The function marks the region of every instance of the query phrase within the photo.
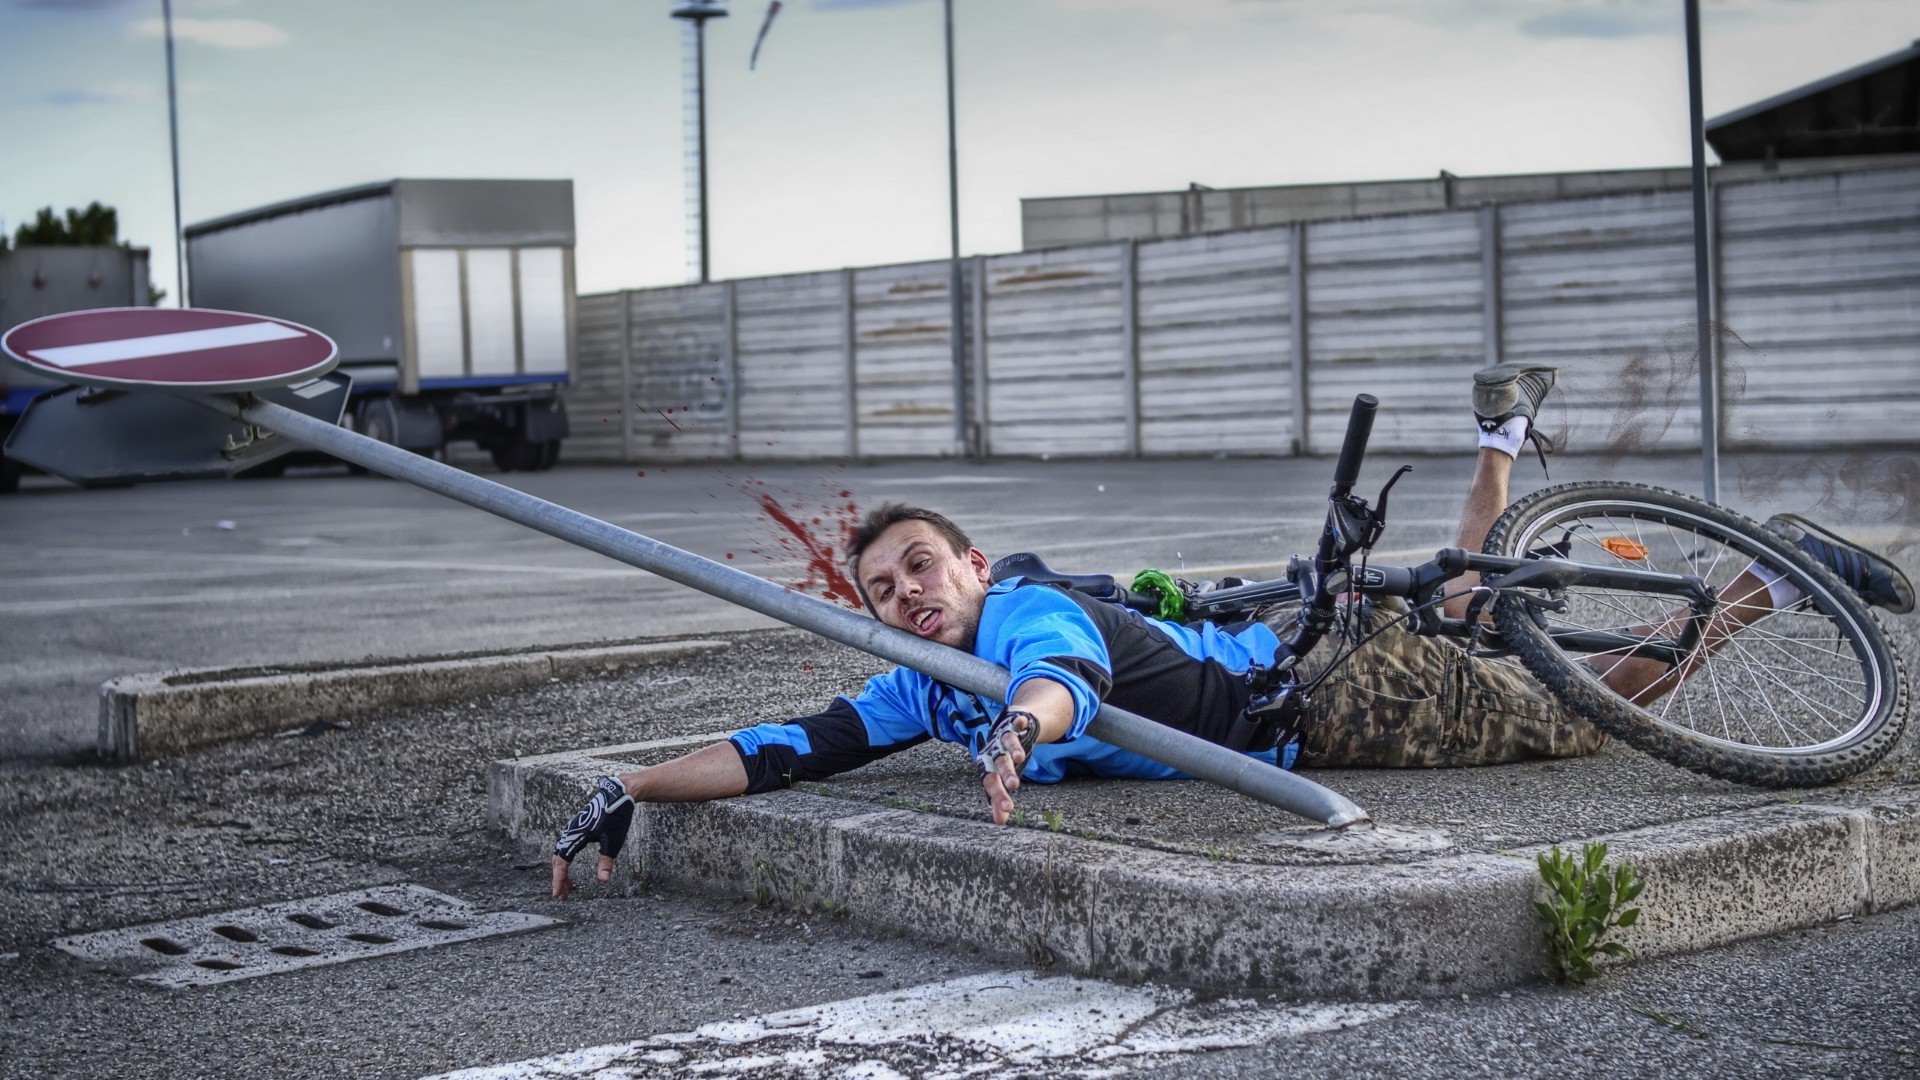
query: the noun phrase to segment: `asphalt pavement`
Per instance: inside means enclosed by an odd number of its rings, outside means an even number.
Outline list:
[[[395,482],[315,472],[275,482],[183,484],[84,492],[37,479],[0,503],[0,614],[7,622],[0,784],[0,1076],[419,1076],[703,1030],[639,1075],[841,1076],[833,1048],[788,1042],[798,1058],[712,1035],[766,1016],[972,978],[1067,977],[1058,967],[1010,968],[1001,950],[906,941],[838,913],[759,898],[591,888],[565,905],[547,900],[545,863],[483,828],[489,761],[626,741],[710,721],[713,729],[811,710],[873,669],[872,659],[792,634],[755,633],[765,621]],[[1245,1026],[1238,1035],[1119,1054],[1110,1043],[1036,1059],[978,1039],[904,1031],[846,1066],[934,1061],[986,1075],[1403,1076],[1513,1075],[1900,1076],[1920,1074],[1920,909],[1907,908],[1705,952],[1634,963],[1584,991],[1539,984],[1459,999],[1427,999],[1329,1024]],[[534,493],[792,585],[806,581],[805,555],[772,522],[762,497],[829,533],[845,503],[907,498],[951,513],[992,555],[1031,548],[1062,569],[1126,571],[1150,564],[1199,575],[1278,563],[1318,533],[1328,461],[1195,460],[588,468],[503,478]],[[98,682],[137,671],[440,653],[691,633],[730,638],[732,658],[697,676],[666,668],[393,712],[308,736],[259,737],[125,768],[90,761]],[[398,882],[415,882],[491,909],[561,918],[565,926],[184,991],[159,990],[51,947],[63,935]],[[1698,795],[1736,806],[1753,796],[1723,785],[1666,784],[1657,769],[1605,800],[1581,780],[1599,761],[1550,774],[1537,765],[1484,792],[1476,772],[1375,774],[1376,793],[1451,825],[1449,801],[1492,800],[1472,816],[1502,823],[1464,836],[1492,850],[1552,831],[1530,808],[1545,800],[1575,826],[1601,812],[1660,817]],[[1911,536],[1896,493],[1845,487],[1843,459],[1730,459],[1724,502],[1753,514],[1798,509],[1884,546]],[[1468,458],[1413,458],[1418,471],[1397,490],[1385,547],[1427,551],[1450,541]],[[1554,480],[1618,476],[1692,490],[1698,464],[1682,457],[1617,462],[1556,459]],[[1063,789],[1054,809],[1076,828],[1125,828],[1089,791]],[[1233,821],[1195,814],[1190,849],[1206,854],[1235,836]],[[1317,1003],[1247,998],[1245,1017],[1317,1015]],[[1399,461],[1383,455],[1370,463],[1362,487],[1377,486]],[[1523,463],[1517,494],[1546,482]]]
[[[85,754],[95,742],[98,684],[116,676],[171,669],[416,656],[766,627],[764,618],[408,485],[336,470],[305,470],[275,481],[193,482],[90,491],[34,476],[0,504],[0,762]],[[1327,459],[1192,459],[1188,460],[841,463],[575,467],[493,477],[533,494],[784,583],[807,584],[809,551],[768,509],[777,506],[811,535],[838,535],[850,505],[913,500],[950,514],[993,556],[1032,549],[1062,570],[1128,572],[1152,565],[1199,576],[1228,569],[1281,564],[1317,538],[1332,464]],[[1802,511],[1883,546],[1920,540],[1920,502],[1886,485],[1892,471],[1855,455],[1726,458],[1723,503],[1761,517],[1780,510]],[[1417,469],[1395,489],[1382,550],[1430,551],[1452,541],[1472,458],[1378,455],[1369,461],[1359,489],[1370,494],[1403,462]],[[1694,458],[1562,458],[1553,461],[1553,481],[1619,477],[1697,492],[1700,470]],[[1549,482],[1531,460],[1516,469],[1515,497]]]

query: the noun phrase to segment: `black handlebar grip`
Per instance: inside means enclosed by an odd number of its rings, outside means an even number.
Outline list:
[[[1357,481],[1370,436],[1379,400],[1371,395],[1361,394],[1354,399],[1341,452],[1336,465],[1334,483],[1339,488],[1349,488]]]

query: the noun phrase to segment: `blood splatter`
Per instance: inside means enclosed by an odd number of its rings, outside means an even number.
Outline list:
[[[678,431],[683,429],[668,415],[668,411],[656,410],[657,414],[662,416],[666,421]]]
[[[647,474],[645,470],[636,470],[635,476],[640,477],[645,477]]]
[[[803,592],[818,588],[826,598],[855,610],[862,608],[858,592],[841,569],[842,555],[858,521],[858,508],[851,503],[835,508],[838,520],[824,531],[815,517],[812,523],[802,523],[770,494],[763,491],[753,495],[763,512],[785,535],[776,534],[776,541],[787,553],[803,557],[807,577],[795,587]],[[822,535],[837,530],[838,535]]]

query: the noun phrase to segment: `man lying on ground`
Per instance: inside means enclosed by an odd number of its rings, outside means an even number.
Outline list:
[[[1008,822],[1021,781],[1052,783],[1072,774],[1161,780],[1183,775],[1168,766],[1092,738],[1084,730],[1103,701],[1278,766],[1453,766],[1592,754],[1607,738],[1533,679],[1516,661],[1474,657],[1456,642],[1389,626],[1285,724],[1249,711],[1257,680],[1283,648],[1273,629],[1256,621],[1231,627],[1169,623],[1082,594],[1016,578],[993,584],[987,558],[952,521],[930,510],[892,504],[868,513],[849,544],[851,575],[871,611],[888,625],[992,661],[1013,673],[1006,702],[961,692],[910,669],[895,668],[815,715],[743,730],[727,740],[654,767],[600,779],[589,803],[559,835],[552,863],[554,896],[569,895],[571,860],[592,840],[600,843],[597,879],[608,881],[637,803],[703,801],[775,790],[841,773],[934,738],[963,745],[976,760],[995,824]],[[1541,439],[1531,425],[1555,377],[1553,368],[1504,364],[1475,375],[1474,402],[1481,446],[1456,545],[1477,552],[1508,502],[1508,480],[1520,449]],[[1831,569],[1869,602],[1901,612],[1914,607],[1913,587],[1894,565],[1801,519],[1782,516],[1767,524]],[[1722,591],[1719,639],[1797,598],[1777,574],[1755,562]],[[1631,700],[1652,701],[1690,672],[1650,658],[1617,657],[1591,662],[1609,688]],[[1465,617],[1467,596],[1448,601],[1447,616]]]

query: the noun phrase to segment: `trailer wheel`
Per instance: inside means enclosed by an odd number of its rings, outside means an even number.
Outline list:
[[[493,444],[489,448],[494,464],[503,472],[521,471],[526,472],[540,471],[549,467],[557,458],[558,442],[529,442],[516,431],[504,440]]]
[[[383,396],[364,399],[355,411],[354,429],[364,436],[388,445],[397,445],[397,424],[391,401]],[[355,475],[369,475],[371,470],[356,464],[348,463],[349,472]]]

